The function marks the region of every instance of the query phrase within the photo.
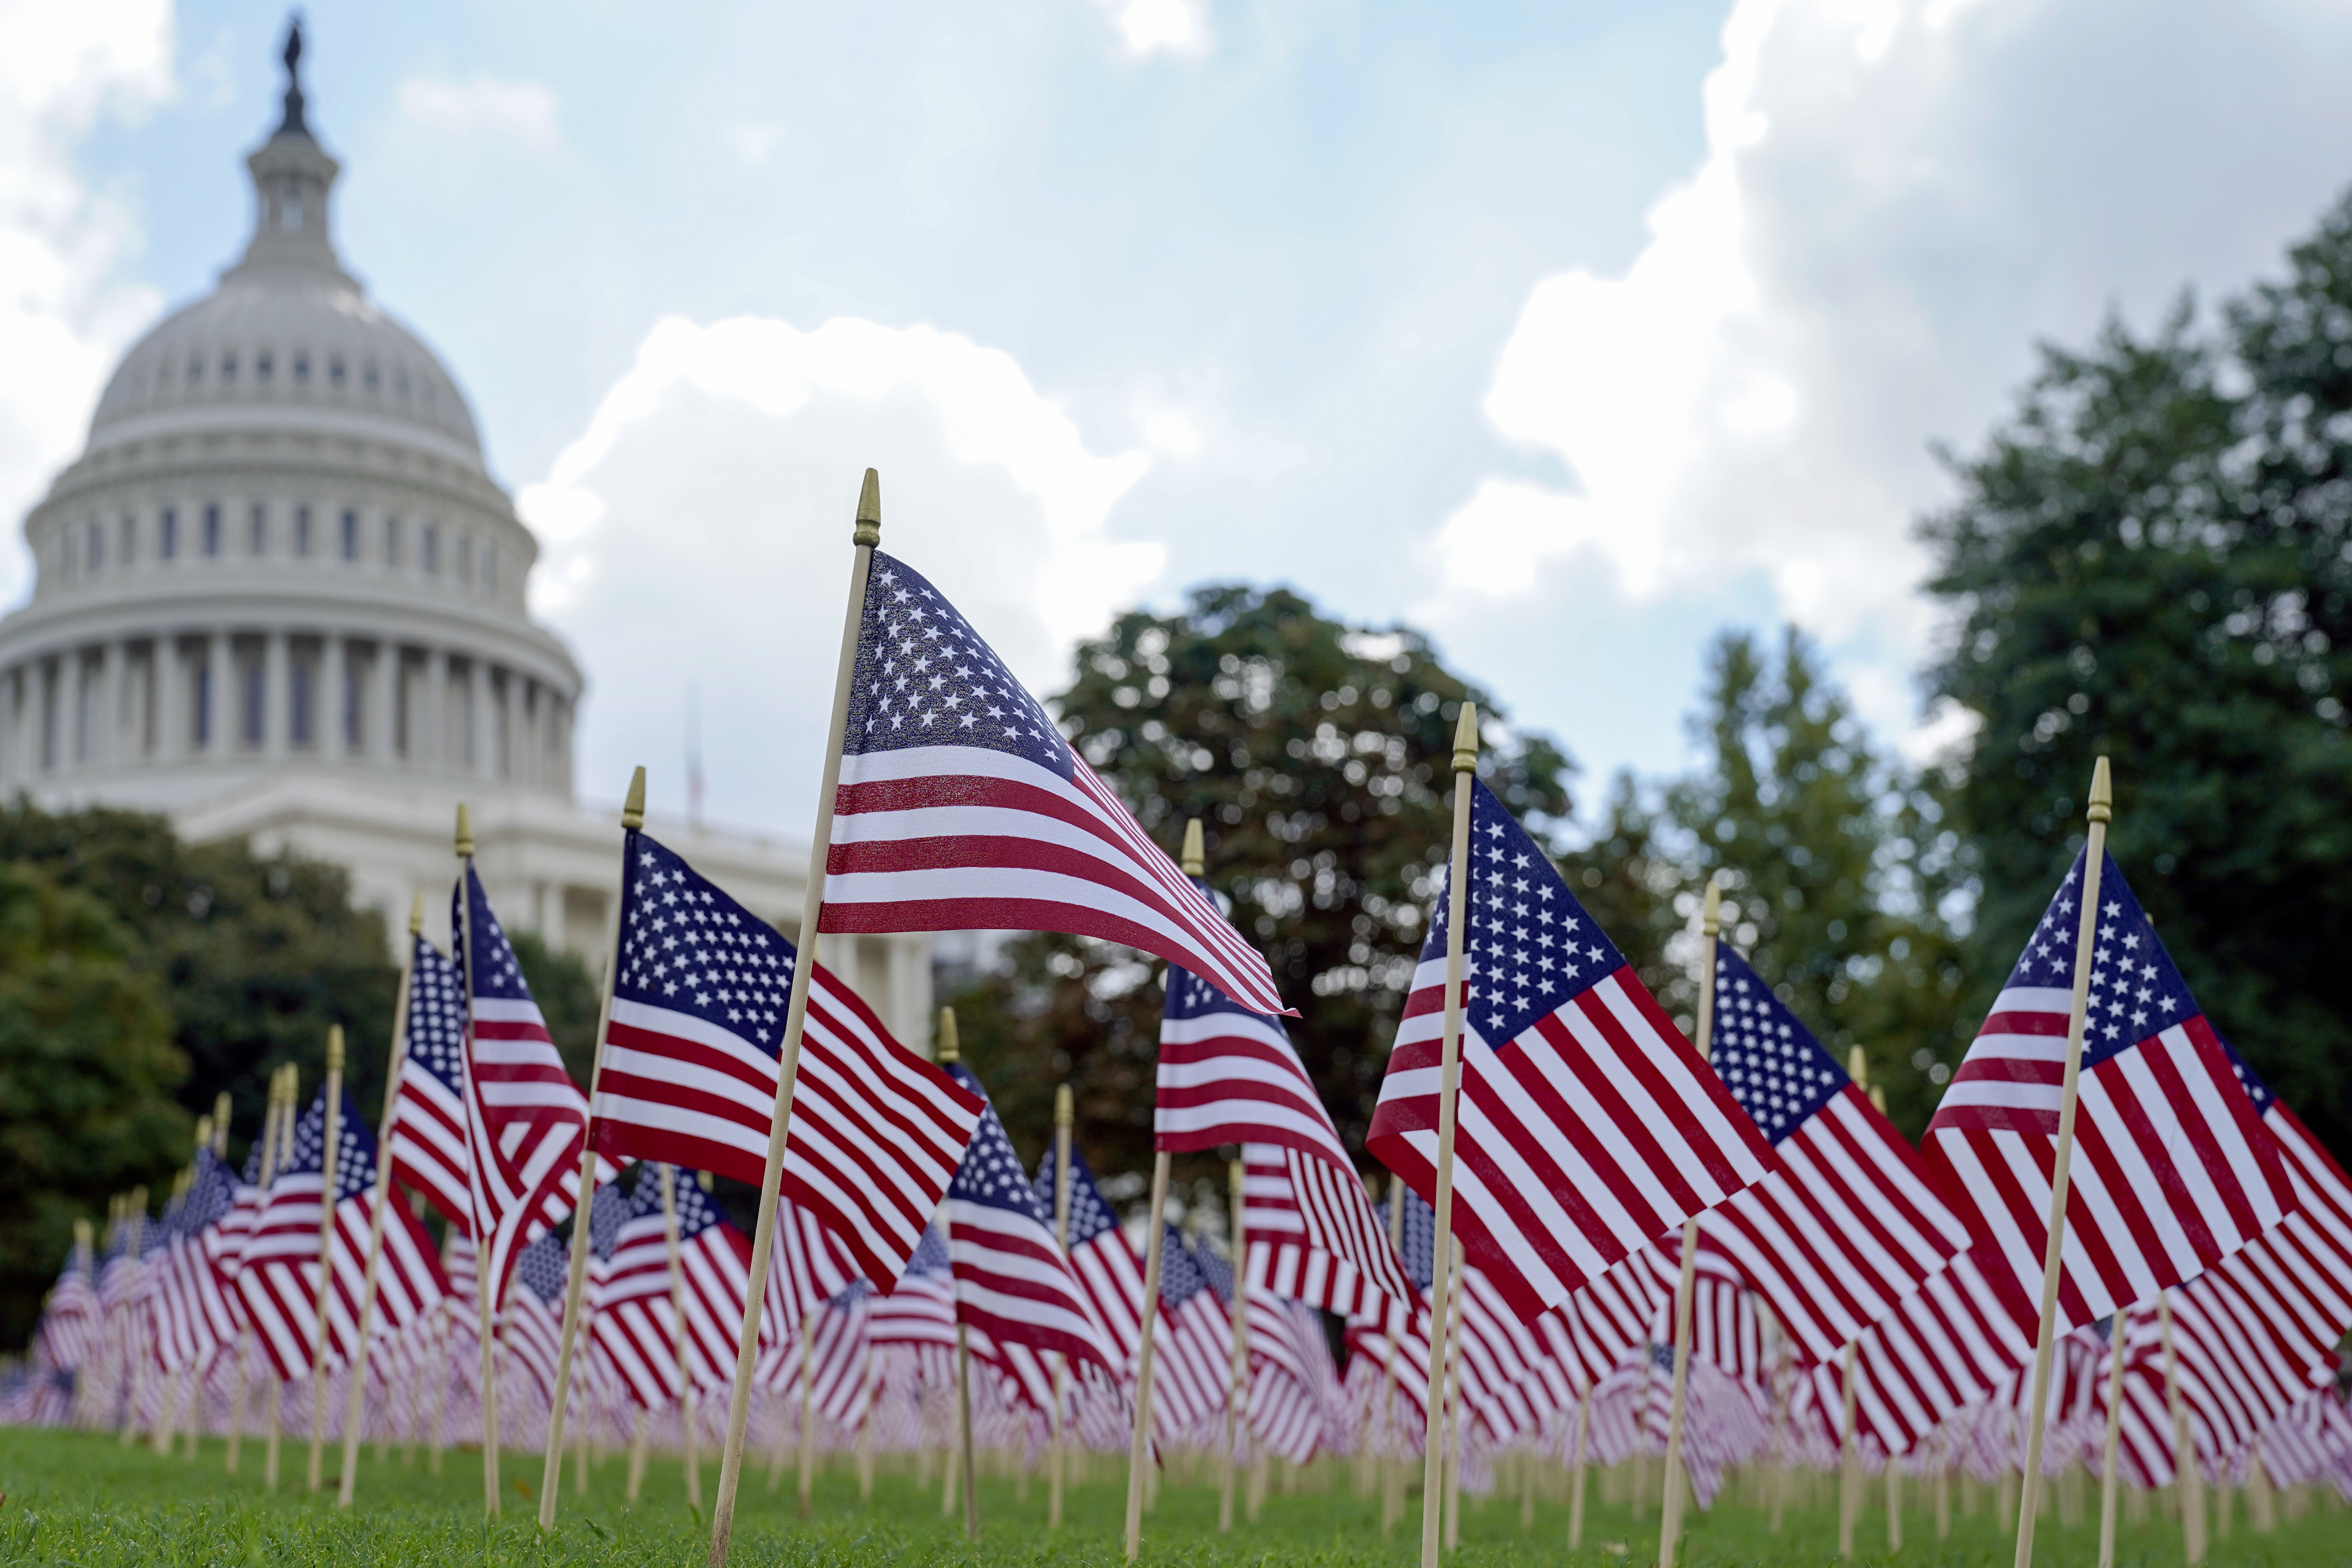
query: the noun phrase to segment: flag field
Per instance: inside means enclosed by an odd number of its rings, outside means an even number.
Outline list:
[[[686,1503],[677,1461],[656,1458],[636,1506],[623,1502],[626,1454],[608,1456],[580,1499],[567,1464],[561,1528],[542,1541],[525,1505],[484,1527],[478,1469],[453,1454],[436,1477],[424,1464],[362,1458],[364,1507],[339,1511],[329,1494],[262,1496],[257,1475],[223,1483],[215,1465],[124,1448],[111,1434],[0,1429],[0,1563],[109,1568],[136,1564],[414,1563],[696,1565],[704,1563],[708,1539]],[[772,1495],[755,1479],[744,1488],[735,1546],[745,1563],[891,1568],[941,1562],[1009,1565],[1110,1564],[1119,1562],[1124,1477],[1116,1464],[1097,1458],[1091,1479],[1070,1489],[1067,1529],[1048,1533],[1043,1478],[1033,1478],[1025,1500],[983,1460],[980,1542],[965,1544],[959,1519],[941,1518],[937,1478],[920,1485],[912,1460],[879,1469],[871,1503],[861,1502],[847,1464],[819,1475],[813,1518],[798,1521],[791,1488]],[[1144,1563],[1315,1568],[1411,1564],[1418,1552],[1412,1511],[1384,1543],[1377,1530],[1379,1501],[1355,1493],[1346,1461],[1327,1461],[1299,1472],[1294,1492],[1277,1473],[1256,1521],[1219,1535],[1215,1477],[1171,1478],[1160,1489]],[[1539,1497],[1525,1531],[1516,1492],[1465,1501],[1460,1562],[1465,1567],[1654,1563],[1657,1525],[1655,1457],[1642,1519],[1629,1507],[1630,1473],[1595,1471],[1582,1550],[1565,1550],[1566,1506]],[[1837,1512],[1831,1489],[1789,1508],[1780,1534],[1768,1532],[1759,1474],[1733,1479],[1717,1505],[1686,1522],[1683,1561],[1696,1568],[1833,1563]],[[1988,1487],[1967,1503],[1956,1490],[1950,1538],[1937,1541],[1930,1502],[1915,1494],[1906,1512],[1904,1550],[1886,1551],[1884,1516],[1873,1506],[1862,1517],[1854,1563],[1959,1568],[2006,1559],[2009,1542]],[[2315,1493],[2305,1509],[2285,1496],[2275,1531],[2255,1535],[2240,1506],[2229,1538],[2213,1541],[2208,1563],[2288,1568],[2340,1563],[2350,1512]],[[2036,1562],[2090,1568],[2098,1550],[2095,1490],[2071,1526],[2063,1521],[2081,1500],[2055,1485]],[[2179,1531],[2152,1506],[2147,1519],[2123,1524],[2116,1559],[2121,1568],[2179,1563]],[[515,1464],[508,1483],[519,1506],[527,1497],[511,1477],[537,1469]]]

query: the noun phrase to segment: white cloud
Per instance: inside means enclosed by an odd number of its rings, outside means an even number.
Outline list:
[[[1565,485],[1498,471],[1478,478],[1437,531],[1430,552],[1439,584],[1420,613],[1451,637],[1507,651],[1577,574],[1606,584],[1629,606],[1727,605],[1762,583],[1771,607],[1829,641],[1873,721],[1897,731],[1921,721],[1910,672],[1928,650],[1935,613],[1918,589],[1927,562],[1911,524],[1950,493],[1929,443],[1972,445],[2030,367],[2035,340],[2082,341],[2113,303],[2144,322],[2186,279],[2226,288],[2274,261],[2280,240],[2306,227],[2343,171],[2301,146],[2337,144],[2352,121],[2338,92],[2342,37],[2309,37],[2289,69],[2261,19],[2191,6],[2151,18],[2113,0],[1735,0],[1701,98],[1706,153],[1694,174],[1653,204],[1645,246],[1621,273],[1568,269],[1538,282],[1497,356],[1482,408],[1498,434],[1565,466]],[[2119,29],[2146,42],[2127,73],[2095,40]],[[1956,737],[1941,716],[1916,742],[1929,748]]]
[[[52,472],[81,446],[84,421],[121,347],[160,305],[154,290],[115,283],[115,268],[135,243],[135,226],[119,207],[89,192],[75,170],[71,151],[103,114],[140,114],[169,95],[172,19],[168,0],[100,0],[68,5],[0,0],[0,515],[14,520],[38,498]],[[14,602],[28,586],[21,535],[10,528],[11,549],[0,553],[0,603]]]
[[[1071,641],[1097,628],[1160,571],[1161,549],[1109,536],[1108,515],[1152,460],[1142,449],[1098,455],[1010,355],[939,330],[838,318],[809,331],[771,319],[740,318],[702,326],[674,317],[656,323],[580,435],[517,502],[546,549],[533,584],[534,607],[570,637],[596,679],[583,742],[583,794],[616,794],[628,765],[666,763],[677,755],[680,700],[689,679],[702,689],[713,816],[804,832],[851,556],[847,538],[862,469],[877,466],[883,479],[884,547],[934,580],[1036,690],[1062,679]]]
[[[553,90],[543,83],[530,80],[506,81],[479,77],[462,83],[411,77],[399,83],[395,99],[398,114],[412,126],[430,133],[467,141],[504,141],[532,153],[552,153],[562,145],[558,100]]]
[[[1107,14],[1126,52],[1139,58],[1160,54],[1186,58],[1200,58],[1212,51],[1213,41],[1204,0],[1095,0],[1097,6]]]

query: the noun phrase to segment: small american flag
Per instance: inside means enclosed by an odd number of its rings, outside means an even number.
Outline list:
[[[568,1280],[568,1245],[559,1234],[551,1231],[519,1251],[511,1287],[501,1317],[503,1340],[516,1362],[530,1375],[544,1399],[552,1398],[561,1348],[562,1319]]]
[[[677,1398],[677,1315],[672,1309],[672,1276],[658,1166],[641,1167],[625,1220],[618,1231],[598,1307],[596,1331],[635,1403],[651,1407],[665,1405]],[[679,1234],[678,1270],[688,1372],[697,1389],[720,1388],[731,1381],[749,1278],[751,1240],[724,1220],[689,1173],[673,1183]]]
[[[1178,1152],[1241,1143],[1253,1173],[1245,1188],[1246,1266],[1253,1284],[1334,1311],[1357,1311],[1366,1292],[1410,1302],[1412,1292],[1338,1133],[1278,1016],[1246,1010],[1196,976],[1172,965],[1168,972],[1160,1036],[1155,1108],[1155,1146]]]
[[[1714,1072],[1693,1050],[1531,838],[1486,785],[1474,780],[1465,990],[1454,1173],[1454,1234],[1523,1318],[1556,1305],[1638,1247],[1760,1179],[1775,1163],[1769,1146]],[[1434,1195],[1449,892],[1438,899],[1367,1142],[1370,1151],[1426,1200]]]
[[[770,1258],[769,1281],[762,1300],[761,1343],[778,1349],[796,1336],[801,1320],[847,1290],[862,1277],[856,1264],[841,1238],[812,1212],[780,1195]]]
[[[1189,1245],[1180,1230],[1172,1223],[1163,1226],[1159,1327],[1155,1331],[1153,1419],[1161,1442],[1211,1441],[1222,1446],[1222,1418],[1231,1384],[1231,1319],[1227,1307],[1232,1272],[1214,1255]],[[1217,1275],[1222,1274],[1227,1289],[1217,1289]]]
[[[1899,1134],[1738,952],[1727,943],[1718,946],[1711,1062],[1731,1093],[1773,1144],[1781,1167],[1709,1212],[1701,1220],[1702,1241],[1727,1258],[1766,1300],[1808,1359],[1829,1360],[1969,1243],[1969,1231],[1937,1190],[1917,1152]]]
[[[2213,1033],[2111,858],[2102,870],[2060,1281],[2058,1330],[2083,1326],[2195,1275],[2279,1223],[2293,1204],[2293,1189],[2227,1049]],[[1956,1196],[1963,1197],[2029,1300],[2040,1299],[2085,861],[2078,855],[1928,1124],[1926,1155]]]
[[[1139,1342],[1144,1261],[1127,1240],[1082,1155],[1074,1146],[1071,1150],[1067,1241],[1069,1264],[1117,1366],[1131,1376]],[[1050,1217],[1056,1199],[1055,1152],[1049,1146],[1032,1184],[1040,1208]]]
[[[49,1295],[35,1337],[47,1366],[75,1373],[92,1364],[96,1352],[99,1308],[90,1259],[86,1250],[77,1247]]]
[[[420,935],[413,935],[406,1033],[388,1144],[395,1181],[422,1194],[452,1225],[470,1232],[472,1218],[464,1098],[466,1013],[464,984],[458,967]]]
[[[947,1196],[948,1242],[955,1282],[958,1316],[1001,1345],[1022,1345],[1100,1364],[1108,1370],[1113,1365],[1076,1279],[1055,1240],[1050,1210],[1043,1210],[996,1114],[977,1080],[961,1063],[950,1063],[948,1071],[983,1101],[983,1113]]]
[[[307,1379],[318,1347],[322,1184],[326,1146],[324,1092],[293,1128],[287,1157],[275,1174],[236,1281],[250,1321],[280,1380]],[[373,1138],[347,1094],[339,1118],[331,1262],[333,1287],[326,1292],[329,1366],[351,1363],[373,1215],[376,1152]],[[422,1227],[400,1203],[387,1213],[372,1335],[395,1336],[433,1311],[447,1295],[448,1285]]]
[[[1150,838],[1114,793],[1066,742],[1053,721],[951,605],[911,568],[877,551],[873,553],[849,702],[820,931],[855,933],[995,928],[1055,931],[1123,942],[1193,971],[1246,1006],[1265,1014],[1284,1011],[1267,964]]]
[[[626,840],[619,963],[594,1110],[593,1144],[607,1156],[675,1160],[752,1184],[762,1181],[773,1116],[784,1016],[797,953],[790,942],[647,835],[633,832]],[[839,1236],[868,1281],[886,1289],[898,1277],[946,1190],[979,1117],[980,1102],[938,1068],[898,1045],[860,997],[821,965],[812,976],[782,1177],[782,1192]]]
[[[572,1208],[588,1114],[587,1100],[567,1072],[470,860],[455,893],[451,929],[470,935],[471,952],[458,955],[467,1016],[467,1093],[472,1234],[486,1240],[478,1263],[493,1310],[501,1302],[515,1252]]]
[[[223,1348],[235,1342],[239,1326],[228,1305],[226,1288],[217,1264],[218,1230],[235,1211],[236,1176],[207,1147],[196,1151],[189,1189],[166,1216],[164,1259],[159,1286],[150,1303],[155,1347],[164,1371],[207,1367]]]

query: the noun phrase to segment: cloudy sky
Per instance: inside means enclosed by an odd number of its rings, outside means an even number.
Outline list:
[[[1930,443],[1974,444],[2030,365],[2036,339],[2081,340],[2111,305],[2144,324],[2186,283],[2210,298],[2263,271],[2352,176],[2352,5],[2343,0],[1665,0],[1448,5],[1319,0],[971,0],[953,5],[325,4],[309,5],[311,121],[344,166],[335,219],[346,263],[445,356],[476,403],[492,467],[543,542],[533,602],[572,640],[593,683],[582,735],[582,794],[615,798],[633,762],[651,765],[656,801],[680,805],[685,694],[699,690],[713,819],[792,832],[807,819],[859,471],[881,468],[888,542],[941,584],[1041,689],[1113,609],[1219,578],[1291,583],[1352,618],[1410,621],[1586,763],[1588,800],[1611,768],[1675,766],[1705,644],[1719,626],[1797,620],[1822,637],[1884,734],[1918,748],[1942,731],[1913,678],[1937,632],[1909,524],[1947,493]],[[243,155],[276,121],[278,7],[241,3],[0,0],[0,511],[16,519],[73,452],[111,363],[162,311],[206,289],[250,224]],[[0,557],[0,605],[29,591],[14,525]]]

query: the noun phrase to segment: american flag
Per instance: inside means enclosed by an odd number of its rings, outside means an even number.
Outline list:
[[[481,1240],[480,1274],[494,1310],[502,1300],[514,1253],[572,1208],[588,1114],[587,1100],[565,1068],[470,859],[453,896],[452,931],[470,934],[471,952],[458,955],[467,999],[468,1031],[465,1090],[467,1111],[469,1201],[472,1234]]]
[[[636,1404],[657,1408],[678,1396],[676,1332],[679,1320],[672,1308],[672,1276],[658,1166],[641,1166],[626,1219],[619,1230],[598,1305],[596,1330]],[[698,1390],[725,1386],[732,1380],[737,1338],[744,1313],[751,1251],[750,1239],[726,1221],[690,1173],[680,1173],[673,1184],[678,1229],[678,1270],[688,1374]]]
[[[568,1245],[559,1234],[551,1232],[518,1251],[513,1280],[501,1318],[502,1337],[515,1362],[529,1373],[545,1398],[552,1398],[561,1348],[562,1320],[568,1282]]]
[[[809,1334],[806,1373],[814,1415],[839,1430],[853,1430],[864,1420],[870,1394],[867,1373],[871,1348],[868,1336],[871,1289],[861,1279],[802,1321],[800,1327]],[[760,1370],[760,1384],[790,1399],[792,1430],[796,1432],[803,1374],[802,1337],[798,1334]]]
[[[2058,1329],[2076,1328],[2194,1276],[2279,1223],[2293,1203],[2292,1186],[2227,1050],[2205,1019],[2111,858],[2102,869],[2062,1262]],[[2029,1299],[2040,1300],[2085,860],[2078,855],[1929,1122],[1925,1153],[1955,1196],[1964,1198]]]
[[[840,1237],[810,1211],[780,1195],[766,1289],[762,1300],[762,1345],[778,1351],[794,1336],[803,1319],[849,1289],[862,1276],[855,1260]]]
[[[320,1233],[326,1109],[323,1091],[293,1129],[286,1159],[276,1173],[236,1280],[248,1317],[280,1381],[308,1378],[318,1345]],[[351,1362],[373,1211],[376,1152],[373,1138],[347,1094],[339,1119],[331,1259],[332,1288],[327,1292],[328,1365],[340,1367]],[[448,1284],[421,1226],[402,1204],[394,1203],[387,1215],[373,1334],[396,1335],[434,1310],[447,1295]]]
[[[1139,1345],[1141,1300],[1143,1293],[1143,1260],[1125,1237],[1081,1154],[1074,1146],[1071,1151],[1068,1208],[1067,1251],[1070,1266],[1117,1366],[1131,1377]],[[1051,1216],[1055,1202],[1055,1152],[1049,1145],[1032,1185],[1041,1210]]]
[[[1339,1312],[1358,1310],[1366,1291],[1409,1302],[1411,1292],[1354,1166],[1278,1017],[1245,1010],[1198,977],[1172,965],[1168,972],[1160,1036],[1155,1109],[1155,1147],[1174,1152],[1210,1150],[1224,1144],[1243,1144],[1253,1173],[1246,1183],[1244,1224],[1249,1277],[1253,1284]]]
[[[1473,780],[1465,994],[1454,1173],[1454,1233],[1523,1318],[1550,1309],[1633,1250],[1759,1180],[1774,1165],[1769,1147],[1714,1072],[1692,1049],[1538,847],[1485,784]],[[1370,1150],[1427,1200],[1434,1192],[1450,890],[1438,900],[1371,1125]]]
[[[605,1154],[677,1161],[753,1184],[762,1181],[773,1116],[784,1016],[797,953],[792,944],[649,836],[633,832],[625,843],[620,955],[594,1110],[593,1144]],[[857,994],[820,965],[811,978],[782,1189],[840,1236],[869,1282],[885,1289],[898,1278],[947,1188],[979,1117],[980,1103],[937,1068],[899,1046]]]
[[[469,1232],[472,1222],[464,1096],[466,1007],[463,979],[458,966],[418,934],[413,935],[406,1031],[388,1145],[395,1181],[422,1194],[452,1225]]]
[[[848,708],[820,931],[851,932],[1003,929],[1058,931],[1122,942],[1192,970],[1255,1012],[1284,1012],[1268,965],[1144,831],[1123,804],[1064,740],[1054,721],[951,605],[911,568],[879,552],[873,552]]]
[[[934,1383],[952,1374],[951,1359],[957,1339],[952,1265],[942,1232],[936,1226],[925,1230],[905,1272],[889,1291],[876,1298],[869,1306],[868,1337],[877,1350],[911,1352],[924,1382]]]
[[[1209,1441],[1223,1446],[1222,1418],[1231,1384],[1230,1269],[1213,1254],[1191,1246],[1173,1224],[1163,1226],[1159,1326],[1155,1331],[1153,1418],[1160,1442]],[[1223,1275],[1226,1289],[1218,1289],[1216,1275]]]
[[[98,1340],[99,1307],[88,1248],[77,1246],[50,1293],[35,1336],[47,1365],[69,1373],[79,1373],[94,1362]]]
[[[233,1172],[206,1148],[197,1149],[187,1191],[166,1215],[163,1261],[159,1285],[150,1302],[153,1341],[163,1370],[205,1369],[223,1348],[234,1342],[239,1327],[228,1306],[226,1290],[218,1266],[218,1231],[234,1211],[236,1182]]]
[[[2011,1383],[2033,1354],[2039,1311],[1990,1242],[1980,1242],[1950,1260],[1864,1333],[1855,1344],[1856,1434],[1884,1452],[1904,1454],[1956,1414],[1979,1404]],[[1817,1383],[1832,1441],[1838,1441],[1843,1422],[1843,1358],[1816,1363],[1809,1375]]]
[[[1738,952],[1726,942],[1717,948],[1711,1063],[1731,1093],[1771,1142],[1781,1166],[1701,1217],[1702,1241],[1732,1261],[1810,1360],[1829,1360],[1969,1243],[1969,1233],[1937,1189],[1922,1159]]]
[[[1113,1368],[1078,1281],[1055,1239],[1050,1211],[1041,1207],[999,1119],[976,1079],[958,1062],[947,1069],[983,1102],[983,1113],[946,1198],[949,1249],[953,1269],[959,1319],[1003,1345],[1019,1344]]]

